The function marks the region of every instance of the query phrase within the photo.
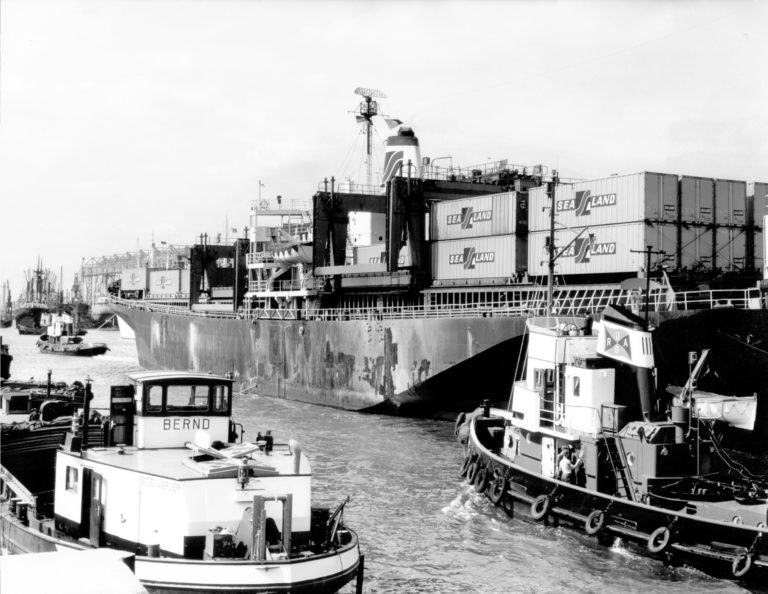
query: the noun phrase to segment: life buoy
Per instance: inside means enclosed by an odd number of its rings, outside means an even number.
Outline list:
[[[481,467],[477,472],[474,478],[473,482],[475,491],[479,493],[484,491],[488,485],[489,479],[489,470],[485,467]]]
[[[663,526],[654,530],[650,535],[647,542],[647,547],[650,552],[656,554],[665,551],[671,543],[671,532],[668,527]]]
[[[546,516],[550,510],[551,504],[551,499],[549,495],[540,495],[531,503],[531,515],[535,521],[541,520],[546,517]]]
[[[469,469],[472,463],[472,456],[468,454],[464,461],[460,471],[460,477],[466,477]]]
[[[467,471],[466,475],[466,479],[469,484],[473,484],[477,473],[480,467],[479,463],[480,462],[476,461],[471,463]]]
[[[585,521],[585,532],[591,536],[598,534],[604,527],[606,518],[604,510],[593,510],[587,517]]]
[[[507,479],[500,473],[492,483],[488,495],[490,501],[496,505],[500,503],[507,489]]]
[[[738,578],[742,578],[750,571],[752,564],[752,555],[749,553],[744,553],[734,558],[732,564],[731,569],[733,577]]]

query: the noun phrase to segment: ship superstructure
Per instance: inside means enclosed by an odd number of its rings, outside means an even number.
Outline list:
[[[559,256],[549,313],[577,315],[600,310],[613,302],[640,313],[647,305],[655,324],[724,306],[745,312],[739,319],[718,310],[708,328],[715,335],[725,317],[731,330],[759,326],[763,299],[755,271],[762,266],[762,228],[755,213],[765,210],[764,192],[741,182],[697,181],[675,175],[648,172],[589,181],[561,178],[544,165],[515,165],[509,159],[456,168],[451,157],[423,158],[414,128],[390,117],[381,183],[358,183],[331,177],[321,181],[307,208],[286,200],[260,200],[251,205],[247,239],[240,239],[227,259],[198,244],[196,257],[190,257],[189,300],[175,307],[156,298],[115,300],[114,309],[134,330],[141,365],[148,368],[179,368],[233,373],[243,388],[263,394],[335,406],[429,416],[465,409],[478,377],[484,377],[485,396],[500,403],[507,398],[514,373],[488,375],[488,370],[502,368],[520,350],[527,315],[547,313],[543,264],[548,246],[541,218],[554,208],[559,228],[550,235]],[[713,193],[711,222],[690,218],[695,205],[706,210],[707,187]],[[709,334],[704,344],[687,345],[688,351],[712,346]],[[648,246],[663,254],[647,259]],[[698,290],[674,293],[674,285]],[[689,241],[692,228],[699,239]]]

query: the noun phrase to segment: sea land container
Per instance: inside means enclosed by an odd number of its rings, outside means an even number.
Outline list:
[[[680,245],[681,259],[681,265],[683,269],[694,271],[711,271],[713,266],[714,236],[714,230],[710,227],[687,225],[683,225],[681,229],[681,241]]]
[[[716,225],[744,226],[747,222],[746,182],[733,180],[715,179],[715,211],[714,215]]]
[[[763,226],[763,217],[768,214],[768,183],[762,182],[751,182],[747,184],[748,210],[748,219],[747,224],[751,224]]]
[[[678,218],[678,180],[677,175],[646,172],[617,176],[557,186],[555,194],[555,214],[556,226],[568,228],[648,221],[676,222]],[[549,230],[549,200],[545,188],[529,190],[529,232]]]
[[[516,235],[498,235],[494,236],[432,242],[432,267],[434,280],[459,280],[472,279],[511,278],[525,270],[527,259],[526,240]]]
[[[714,223],[714,191],[715,179],[690,176],[680,176],[680,191],[681,221],[685,223],[693,223],[706,225]]]
[[[671,257],[675,254],[678,234],[674,224],[653,224],[642,222],[633,222],[578,229],[558,229],[555,234],[555,243],[557,255],[554,272],[558,275],[580,275],[625,273],[629,276],[635,276],[646,267],[646,250],[649,245],[653,251],[667,251]],[[529,249],[528,274],[535,276],[545,276],[548,271],[548,231],[529,233],[528,240]],[[662,255],[652,255],[651,264],[652,269],[668,261]]]
[[[357,265],[372,264],[379,264],[387,262],[386,247],[385,243],[379,243],[368,246],[358,246],[353,248],[353,263]],[[402,247],[398,257],[398,266],[410,266],[410,249],[407,245]]]
[[[514,192],[506,192],[497,194],[438,202],[433,205],[430,219],[431,223],[430,238],[438,241],[443,240],[500,235],[510,235],[527,231],[528,219],[528,199],[526,193]]]
[[[121,291],[143,291],[147,290],[148,282],[148,268],[134,268],[122,270],[120,274],[121,287]]]
[[[747,249],[747,234],[745,229],[741,228],[717,227],[715,233],[716,239],[715,256],[713,266],[724,271],[743,271],[746,265]]]

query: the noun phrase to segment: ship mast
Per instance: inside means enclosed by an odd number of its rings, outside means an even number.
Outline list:
[[[547,284],[548,288],[546,309],[548,317],[552,313],[554,289],[554,277],[555,261],[557,257],[555,253],[555,206],[556,187],[559,181],[558,171],[553,169],[552,176],[552,180],[549,185],[550,201],[551,206],[550,211],[549,247],[548,252],[548,275]]]
[[[366,161],[367,169],[366,184],[369,186],[373,185],[372,176],[373,165],[372,160],[372,118],[379,114],[377,102],[373,100],[374,98],[383,99],[387,98],[386,94],[376,89],[371,89],[359,87],[355,89],[355,93],[365,98],[358,107],[358,111],[355,113],[357,122],[363,124],[366,129]]]

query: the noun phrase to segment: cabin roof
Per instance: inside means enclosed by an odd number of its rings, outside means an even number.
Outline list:
[[[204,480],[219,478],[214,474],[208,476],[196,470],[191,462],[196,453],[188,448],[143,449],[132,447],[97,447],[86,450],[83,455],[83,459],[95,463],[99,463],[133,472],[175,481]],[[273,467],[279,475],[293,475],[293,456],[281,451],[274,451],[269,456],[257,450],[250,455],[249,464]],[[237,467],[234,463],[224,460],[229,466]],[[80,460],[80,454],[70,454]],[[121,449],[124,453],[120,454]]]
[[[128,374],[129,379],[136,382],[142,382],[164,380],[182,380],[186,379],[197,380],[203,379],[210,380],[214,380],[220,382],[234,382],[231,378],[223,376],[200,372],[176,371],[142,371]]]

